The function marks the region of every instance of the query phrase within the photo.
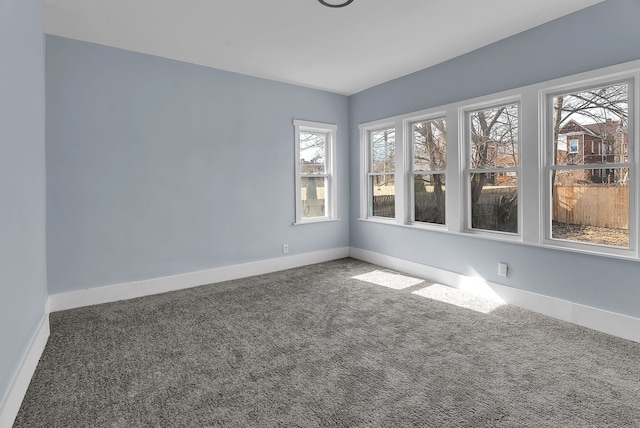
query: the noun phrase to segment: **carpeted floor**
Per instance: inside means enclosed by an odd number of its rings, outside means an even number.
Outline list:
[[[376,266],[349,258],[291,270],[170,293],[51,314],[51,335],[14,427],[314,427],[323,426],[346,427],[640,427],[640,345],[508,306],[491,306],[478,301],[483,312],[470,309],[476,298],[460,297],[466,308],[434,299],[439,286],[395,276]],[[452,302],[457,290],[440,292]]]

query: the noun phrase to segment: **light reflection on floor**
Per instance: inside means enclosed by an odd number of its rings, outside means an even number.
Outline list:
[[[501,302],[487,299],[464,291],[440,284],[435,283],[419,290],[413,291],[414,294],[431,299],[469,309],[483,313],[490,313],[504,304]]]
[[[405,290],[412,293],[412,294],[482,313],[490,313],[504,304],[500,299],[483,297],[473,293],[441,284],[435,283],[428,283],[427,280],[415,278],[387,270],[376,270],[368,273],[355,276],[352,278],[359,280],[382,286],[396,290]],[[487,296],[487,292],[478,287],[478,291]],[[415,287],[418,285],[425,285],[420,287]]]
[[[384,270],[376,270],[371,272],[359,275],[352,278],[398,290],[401,290],[424,282],[424,280],[410,277],[390,271]]]

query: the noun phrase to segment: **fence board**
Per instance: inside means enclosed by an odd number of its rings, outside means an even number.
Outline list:
[[[629,186],[555,186],[553,198],[553,220],[564,223],[620,229],[628,229],[629,197]]]

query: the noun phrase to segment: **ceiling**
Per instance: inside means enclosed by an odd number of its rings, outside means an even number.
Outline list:
[[[254,76],[349,95],[384,82],[439,63],[570,13],[597,3],[603,0],[356,0],[345,8],[329,8],[313,0],[45,0],[45,29],[47,33]]]

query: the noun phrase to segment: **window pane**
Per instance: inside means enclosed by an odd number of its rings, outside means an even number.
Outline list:
[[[470,114],[471,132],[471,151],[470,168],[477,169],[485,168],[512,167],[518,166],[518,120],[519,109],[517,103],[503,106],[475,111]]]
[[[445,224],[445,178],[444,174],[416,174],[414,177],[414,211],[415,221],[439,224]]]
[[[557,165],[611,163],[628,162],[627,152],[628,146],[628,97],[629,90],[627,82],[578,92],[568,93],[553,97],[553,124],[554,164]]]
[[[518,193],[517,172],[508,172],[501,175],[490,173],[470,173],[472,228],[515,233],[519,232],[517,221],[518,215],[517,203]]]
[[[370,178],[371,182],[372,196],[372,216],[395,218],[395,185],[394,181],[395,177],[392,173],[387,175],[377,175]]]
[[[392,128],[371,132],[371,146],[372,168],[372,173],[393,172],[395,168],[395,129]]]
[[[552,238],[629,248],[629,201],[628,168],[604,169],[588,169],[552,171]]]
[[[300,132],[300,172],[303,174],[310,174],[314,173],[321,174],[325,173],[325,159],[326,139],[327,135],[322,133]]]
[[[306,218],[309,217],[324,217],[326,212],[325,191],[326,187],[325,186],[326,181],[324,177],[301,177],[302,216]]]
[[[435,120],[412,123],[413,147],[413,171],[446,170],[446,119],[435,119]]]

